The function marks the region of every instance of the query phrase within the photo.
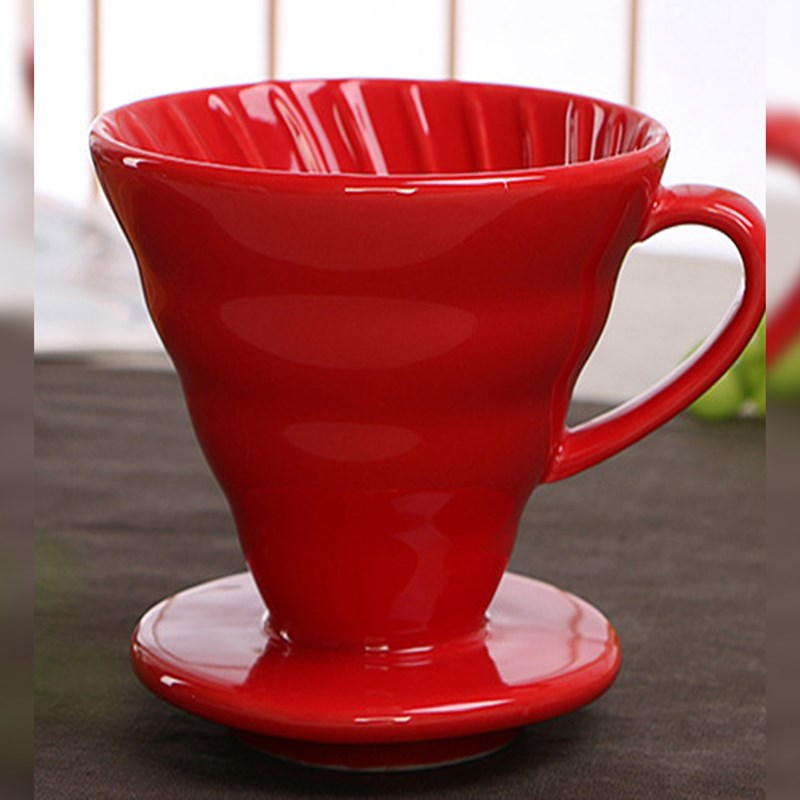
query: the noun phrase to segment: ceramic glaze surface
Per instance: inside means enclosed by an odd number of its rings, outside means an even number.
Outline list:
[[[158,98],[107,113],[94,124],[90,144],[100,180],[137,256],[149,310],[180,375],[199,441],[229,500],[249,567],[271,614],[272,631],[288,641],[350,647],[418,647],[481,632],[487,607],[506,568],[523,506],[537,483],[564,478],[606,458],[666,421],[704,391],[733,361],[757,326],[764,304],[764,227],[757,210],[736,194],[704,187],[660,188],[669,140],[659,124],[628,108],[551,92],[447,82],[327,81],[258,84]],[[670,225],[707,224],[728,234],[744,257],[744,290],[714,340],[656,390],[572,432],[563,424],[575,381],[603,329],[622,259],[630,245]]]
[[[132,640],[133,664],[144,683],[164,699],[191,712],[251,734],[327,743],[376,744],[428,741],[510,729],[565,713],[593,700],[609,686],[619,670],[620,654],[616,633],[604,617],[583,600],[547,584],[507,573],[490,608],[488,626],[480,633],[433,647],[399,651],[293,646],[267,633],[264,605],[249,573],[227,577],[187,590],[158,604],[143,617]]]

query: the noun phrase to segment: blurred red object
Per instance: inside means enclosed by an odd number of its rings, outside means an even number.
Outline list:
[[[800,336],[800,279],[798,279],[791,290],[775,311],[769,315],[767,326],[766,360],[768,366],[775,362]],[[767,113],[766,136],[766,149],[768,158],[780,160],[800,168],[800,112],[773,111]]]
[[[767,115],[766,138],[767,157],[783,160],[795,165],[800,169],[800,113],[787,111],[769,111]]]

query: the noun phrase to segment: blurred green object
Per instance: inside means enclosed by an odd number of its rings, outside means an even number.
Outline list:
[[[770,369],[766,380],[767,392],[770,397],[780,400],[800,400],[800,341],[797,341]]]
[[[731,369],[710,389],[690,406],[690,410],[695,416],[707,420],[725,420],[738,415],[746,397],[741,381],[736,370]]]
[[[765,417],[768,381],[766,371],[766,324],[763,318],[756,332],[748,345],[730,369],[721,377],[719,381],[689,407],[690,412],[699,418],[711,421],[720,421],[742,416],[752,416]],[[800,350],[798,350],[798,360],[796,366],[800,370]]]

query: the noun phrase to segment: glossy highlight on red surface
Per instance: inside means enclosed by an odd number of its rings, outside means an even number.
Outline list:
[[[286,641],[298,653],[354,653],[447,647],[483,634],[487,609],[506,570],[524,505],[538,483],[563,479],[614,455],[678,413],[717,380],[747,343],[764,311],[764,224],[756,208],[737,195],[707,186],[660,187],[670,141],[661,125],[637,111],[597,100],[541,90],[443,81],[332,80],[265,83],[192,92],[142,101],[101,115],[91,128],[91,151],[101,183],[135,253],[150,314],[178,372],[199,442],[230,503],[247,563],[270,615],[271,642]],[[710,342],[656,388],[599,418],[570,430],[564,423],[575,382],[604,328],[622,261],[629,247],[668,226],[706,224],[728,235],[742,254],[743,290]],[[302,659],[292,656],[292,673],[300,681]],[[291,694],[295,718],[305,701]],[[392,668],[393,681],[411,674]]]
[[[101,116],[93,129],[96,136],[142,155],[217,169],[273,173],[417,178],[445,175],[480,178],[476,173],[519,173],[557,166],[600,162],[612,157],[664,157],[667,144],[665,132],[657,122],[627,108],[582,97],[509,87],[439,81],[327,80],[264,83],[193,92],[138,102]],[[369,184],[392,189],[393,180]]]
[[[270,633],[264,605],[249,574],[241,573],[191,588],[161,602],[143,617],[133,637],[132,654],[137,674],[151,690],[175,705],[242,732],[246,741],[285,756],[321,764],[366,768],[424,765],[425,760],[460,760],[500,746],[521,726],[571,711],[595,699],[610,685],[619,670],[620,654],[616,633],[604,617],[583,600],[549,585],[516,575],[506,574],[491,605],[485,627],[475,635],[430,647],[396,651],[380,648],[336,648],[292,645]],[[350,749],[323,745],[363,745]]]

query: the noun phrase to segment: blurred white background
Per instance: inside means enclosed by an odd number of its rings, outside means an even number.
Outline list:
[[[91,179],[86,153],[86,128],[92,112],[152,95],[210,85],[251,81],[273,72],[278,78],[344,76],[448,77],[451,45],[455,51],[455,74],[457,78],[552,87],[635,104],[662,121],[669,129],[674,143],[668,176],[671,182],[702,181],[724,185],[764,204],[764,178],[762,169],[765,11],[761,0],[567,0],[557,3],[535,0],[313,0],[36,0],[36,189],[43,194],[80,203],[89,199]],[[635,65],[631,65],[631,15],[638,6]],[[450,41],[450,14],[455,6],[455,42]],[[96,57],[99,73],[95,99],[92,69]],[[636,69],[632,98],[630,68]],[[93,12],[99,15],[95,42]]]
[[[24,42],[26,34],[26,26],[30,12],[30,0],[14,0],[0,3],[0,96],[3,100],[0,104],[0,142],[7,147],[14,139],[18,144],[20,139],[25,137],[27,129],[25,125],[26,109],[25,89],[22,79],[23,72]]]
[[[764,116],[767,39],[766,6],[755,0],[443,0],[36,0],[35,186],[37,195],[37,347],[38,351],[160,352],[143,310],[132,262],[95,188],[86,147],[87,124],[96,111],[150,95],[210,85],[250,81],[265,77],[385,76],[442,77],[543,86],[589,94],[636,105],[666,124],[674,145],[664,182],[712,183],[739,191],[765,209]],[[611,322],[579,385],[580,394],[612,401],[647,387],[674,366],[684,353],[715,326],[737,289],[740,273],[736,252],[722,236],[696,227],[669,231],[634,249],[624,269]],[[784,8],[797,32],[797,0],[786,0]],[[769,36],[787,38],[789,28],[785,20]]]
[[[767,179],[769,230],[768,253],[768,309],[781,300],[790,287],[800,276],[800,248],[797,244],[798,224],[800,217],[800,177],[794,169],[769,161],[766,174]],[[767,24],[766,95],[769,107],[800,111],[800,3],[796,0],[769,0]]]
[[[30,110],[23,83],[24,46],[23,41],[25,32],[28,27],[30,6],[25,2],[3,0],[0,4],[0,123],[0,315],[3,320],[10,315],[30,313],[33,282],[31,235],[32,223],[30,129]]]

